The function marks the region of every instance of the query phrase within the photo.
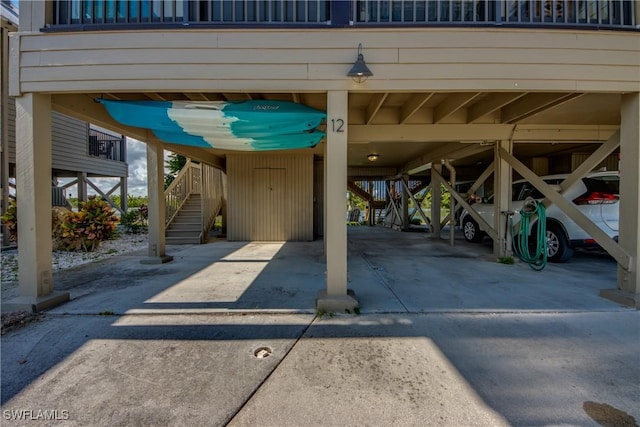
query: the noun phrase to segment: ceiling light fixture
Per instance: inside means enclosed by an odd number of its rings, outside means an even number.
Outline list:
[[[353,80],[358,83],[361,83],[367,80],[367,78],[373,76],[373,73],[369,69],[366,64],[363,57],[362,50],[363,48],[361,42],[358,46],[358,50],[357,59],[350,71],[348,72],[347,76],[352,77]]]
[[[375,153],[370,153],[372,154],[368,154],[367,157],[368,161],[373,162],[377,161],[379,158],[379,154]]]

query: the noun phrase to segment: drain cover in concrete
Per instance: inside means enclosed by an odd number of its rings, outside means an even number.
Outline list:
[[[268,357],[272,354],[272,350],[268,347],[260,347],[254,351],[254,356],[259,359],[263,359]]]

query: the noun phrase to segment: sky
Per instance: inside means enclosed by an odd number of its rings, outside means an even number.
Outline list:
[[[147,196],[147,176],[146,153],[146,145],[140,141],[127,137],[127,162],[129,167],[128,180],[128,193],[135,196]]]

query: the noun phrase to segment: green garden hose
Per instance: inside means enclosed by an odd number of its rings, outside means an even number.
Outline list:
[[[513,238],[513,246],[515,254],[524,262],[528,263],[531,268],[537,271],[543,270],[547,262],[546,216],[546,210],[544,205],[531,198],[527,198],[524,203],[520,213],[520,226],[517,234],[514,233],[513,218],[510,219],[511,231]],[[535,252],[533,255],[529,243],[529,231],[532,219],[537,217],[537,223],[535,239]]]

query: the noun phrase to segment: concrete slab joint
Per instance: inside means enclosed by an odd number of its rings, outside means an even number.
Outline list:
[[[334,295],[330,294],[325,290],[319,291],[316,301],[316,310],[331,313],[343,313],[347,312],[354,313],[354,309],[359,308],[359,303],[353,290],[348,289],[346,295]]]

